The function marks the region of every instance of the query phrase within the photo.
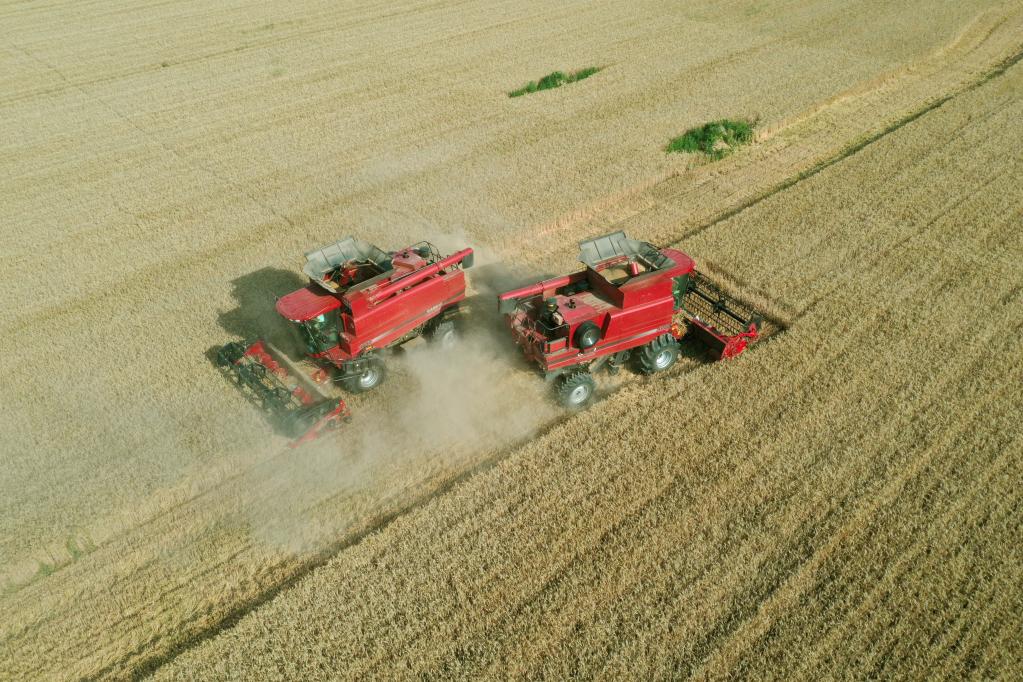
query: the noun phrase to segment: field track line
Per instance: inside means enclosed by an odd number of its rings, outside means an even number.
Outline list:
[[[360,543],[366,538],[384,529],[393,522],[427,505],[470,479],[495,467],[530,441],[543,436],[567,422],[574,416],[570,413],[563,413],[526,437],[520,438],[451,477],[436,487],[424,492],[391,511],[380,515],[366,524],[362,529],[328,544],[307,559],[296,564],[288,576],[254,597],[245,600],[229,610],[219,621],[201,629],[163,653],[147,658],[145,653],[147,646],[137,647],[97,672],[92,678],[99,678],[117,673],[124,661],[139,658],[142,662],[131,674],[136,679],[146,677],[184,653],[230,629],[246,615],[274,598],[297,583],[310,573],[325,565],[342,552]],[[665,379],[672,380],[706,366],[701,362]],[[623,387],[619,386],[603,392],[604,396],[612,395]],[[779,324],[778,328],[769,334],[768,338],[785,329],[787,325]],[[216,490],[209,490],[183,504],[189,503]],[[271,459],[289,454],[291,450],[283,450]],[[241,472],[231,478],[241,477],[245,472]]]
[[[189,637],[166,652],[146,659],[131,675],[135,678],[145,677],[173,660],[179,655],[230,629],[245,616],[292,586],[314,570],[326,564],[335,556],[404,516],[425,506],[467,480],[496,466],[524,443],[516,442],[477,463],[438,486],[379,518],[361,531],[329,545],[298,566],[292,575],[232,609],[218,622]],[[1023,59],[1023,45],[978,78],[953,92],[944,95],[903,116],[891,124],[844,147],[838,152],[783,180],[677,236],[678,242],[709,229],[840,162],[961,95],[972,91],[1003,74]],[[573,417],[566,414],[543,426],[532,438],[546,434]],[[116,662],[96,672],[94,678],[115,673],[120,668]],[[141,649],[122,657],[122,661],[143,654]],[[792,321],[773,320],[783,329]],[[204,491],[196,499],[211,491]]]
[[[1023,44],[1016,51],[990,69],[978,79],[953,92],[944,95],[903,116],[882,129],[848,145],[836,153],[789,177],[731,208],[727,209],[705,222],[684,232],[678,238],[679,242],[707,230],[729,219],[791,187],[854,155],[930,112],[939,108],[956,97],[973,91],[995,78],[1001,76],[1023,59]]]
[[[291,575],[255,597],[239,604],[218,622],[193,635],[167,652],[143,661],[142,665],[132,673],[133,679],[144,678],[173,660],[179,655],[232,628],[243,617],[297,583],[310,573],[326,564],[343,551],[360,543],[369,536],[382,530],[398,519],[426,506],[432,501],[477,475],[493,468],[532,439],[544,436],[571,418],[571,414],[563,414],[527,437],[519,440],[480,461],[434,488],[416,497],[397,509],[382,515],[357,533],[343,538],[316,552],[314,556],[300,564]],[[100,678],[118,671],[118,666],[115,662],[96,673],[93,678]],[[146,650],[142,647],[121,658],[131,658],[141,654]],[[291,452],[285,449],[281,454]]]
[[[1018,45],[1006,56],[992,63],[975,78],[957,83],[939,97],[930,99],[882,128],[858,136],[837,151],[812,163],[807,167],[711,216],[704,221],[667,237],[677,243],[701,233],[737,215],[860,151],[958,96],[972,91],[1002,74],[1023,59],[1023,45]],[[557,233],[572,235],[574,228],[583,225],[588,227],[602,214],[624,202],[638,199],[656,189],[686,174],[686,170],[677,169],[662,173],[630,187],[600,198],[580,209],[533,228],[533,236],[528,245],[520,244],[517,249],[513,246],[509,252],[527,254],[536,240],[544,240]],[[779,127],[767,130],[761,140],[771,139],[783,131],[796,127],[822,114],[836,104],[866,96],[882,85],[912,74],[914,70],[912,65],[868,82],[874,87],[855,86]],[[969,42],[971,51],[984,43],[1010,19],[1007,15],[990,25],[968,28],[953,41],[928,58],[933,59],[944,57]],[[629,217],[614,219],[607,224],[617,227],[636,216],[650,211],[663,204],[665,200],[653,200],[650,204],[629,212]],[[970,40],[973,31],[983,32],[978,38]]]

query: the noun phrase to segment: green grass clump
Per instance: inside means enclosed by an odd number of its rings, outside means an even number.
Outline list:
[[[516,97],[542,90],[551,89],[567,84],[582,80],[600,71],[600,67],[589,67],[573,72],[567,74],[560,71],[553,72],[541,78],[537,81],[532,81],[523,87],[508,93],[508,97]]]
[[[689,129],[682,135],[671,140],[664,151],[668,152],[703,153],[716,160],[724,157],[740,146],[751,143],[753,138],[754,121],[744,119],[740,120],[721,119],[706,124],[700,127]]]

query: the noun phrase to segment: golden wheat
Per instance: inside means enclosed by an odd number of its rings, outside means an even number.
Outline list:
[[[867,479],[881,459],[862,428],[871,377],[934,371],[942,383],[903,390],[985,396],[986,384],[968,384],[967,357],[1011,340],[994,319],[961,350],[971,318],[930,307],[919,279],[947,289],[952,257],[972,257],[974,284],[1005,288],[1014,264],[992,258],[1006,225],[993,225],[986,248],[964,242],[936,257],[933,243],[912,248],[913,226],[947,241],[958,235],[947,225],[924,229],[925,218],[952,212],[966,222],[1019,214],[1013,138],[1002,139],[1017,111],[967,93],[919,121],[959,114],[913,138],[907,129],[864,152],[894,179],[864,204],[857,182],[831,179],[845,161],[779,195],[776,186],[943,96],[965,92],[1015,49],[1023,12],[1013,3],[798,4],[536,3],[353,7],[309,0],[273,8],[221,3],[18,6],[1,10],[0,90],[3,230],[2,428],[0,675],[23,677],[123,676],[146,669],[381,523],[401,515],[560,419],[541,399],[542,385],[484,336],[461,373],[427,356],[403,364],[379,394],[352,400],[358,419],[341,443],[291,454],[203,357],[210,347],[234,336],[280,332],[271,297],[301,284],[295,263],[303,250],[351,231],[390,247],[425,237],[476,245],[490,260],[522,265],[528,274],[569,267],[574,241],[618,222],[637,236],[663,242],[678,239],[718,276],[793,328],[739,364],[697,370],[656,386],[631,380],[591,414],[581,415],[368,542],[266,609],[294,632],[302,663],[342,665],[351,672],[395,665],[394,647],[406,646],[412,667],[526,670],[546,646],[552,666],[628,671],[661,636],[676,653],[649,664],[724,670],[753,665],[736,642],[792,671],[788,643],[823,622],[836,650],[873,611],[909,607],[852,574],[817,621],[799,618],[814,575],[767,595],[739,559],[785,567],[799,532],[782,519],[827,531],[802,506],[764,519],[756,500],[794,493],[805,456],[815,463],[820,504],[842,520],[874,499],[837,486]],[[663,155],[662,142],[693,124],[735,114],[761,117],[760,145],[710,167]],[[316,642],[292,622],[309,583],[355,604],[344,616],[364,629],[358,642],[332,627]],[[990,570],[976,586],[978,601],[1003,585],[1013,557],[998,543],[950,561],[930,600],[957,595],[957,571]],[[728,621],[733,582],[715,583],[714,559],[731,556],[730,574],[781,618],[744,621],[724,648],[698,628]],[[223,670],[247,674],[290,657],[272,632],[259,634],[266,655],[250,655],[236,638],[259,627],[246,620],[210,647],[226,656]],[[504,91],[537,73],[590,62],[607,68],[573,88],[508,101]],[[1002,598],[970,627],[956,619],[964,647],[1000,641],[1011,654]],[[942,332],[944,346],[865,303],[890,296],[901,312]],[[1007,518],[1002,507],[973,505],[965,488],[947,491],[964,521]],[[898,365],[881,338],[955,358]],[[844,469],[814,447],[836,424],[846,429]],[[803,658],[808,675],[833,665],[857,671],[858,659],[820,650]],[[910,561],[919,548],[893,558],[893,568],[923,583],[931,564]],[[966,657],[932,646],[927,665],[953,672]],[[201,649],[183,659],[181,673],[208,673],[218,665]],[[663,437],[643,420],[666,405],[674,420]],[[871,535],[905,543],[904,526],[878,523]],[[1007,486],[994,457],[977,485]],[[964,138],[938,147],[928,135],[959,126]],[[1003,670],[1007,655],[984,649],[977,664]],[[833,549],[816,560],[836,572],[849,557]],[[996,375],[988,388],[1009,404],[1018,396]],[[917,411],[923,425],[943,426],[949,412]],[[703,575],[678,603],[677,575]],[[473,272],[483,295],[504,273]],[[407,565],[365,555],[391,546]],[[641,605],[665,601],[664,613],[657,622]],[[727,534],[730,526],[752,528],[748,543]],[[913,644],[913,634],[890,640],[893,653]],[[970,432],[943,447],[968,452]],[[752,201],[758,204],[728,221],[714,220]],[[668,556],[672,537],[687,548],[686,557]],[[607,614],[635,630],[626,642]],[[454,653],[439,643],[460,637],[468,643]],[[766,627],[782,638],[756,649]],[[941,525],[970,543],[969,527]],[[733,514],[700,518],[703,506]],[[1008,88],[1006,75],[981,92]],[[553,628],[534,645],[538,623]]]
[[[723,264],[742,256],[752,287],[781,293],[795,315],[790,329],[737,362],[626,386],[608,399],[521,449],[496,468],[350,549],[276,600],[160,671],[168,677],[247,676],[270,669],[292,676],[411,674],[433,676],[710,676],[1013,676],[1019,673],[1021,580],[1019,468],[1023,461],[1018,415],[1023,405],[1023,313],[1018,256],[1023,248],[1023,133],[1010,124],[1023,114],[1023,65],[955,98],[834,166],[699,235],[693,241]],[[729,234],[762,246],[754,266]]]

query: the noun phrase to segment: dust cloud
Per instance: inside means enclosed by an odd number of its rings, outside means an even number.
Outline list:
[[[470,296],[461,304],[456,326],[460,339],[454,348],[444,349],[421,337],[386,355],[387,380],[367,395],[342,394],[354,413],[352,421],[337,432],[276,459],[274,491],[253,505],[252,530],[256,537],[288,552],[311,551],[344,530],[372,523],[372,519],[426,497],[446,483],[534,437],[563,413],[549,397],[548,387],[518,349],[497,311],[497,293],[536,275],[507,268],[492,251],[474,244],[475,264],[467,272]],[[444,255],[470,244],[465,235],[450,231],[427,236]]]

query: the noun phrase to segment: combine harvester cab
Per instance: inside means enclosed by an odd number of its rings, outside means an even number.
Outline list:
[[[454,317],[466,295],[465,269],[473,264],[473,250],[468,248],[443,258],[434,245],[424,241],[388,254],[374,246],[350,237],[307,254],[304,272],[310,277],[310,284],[279,299],[276,308],[280,315],[296,325],[305,343],[308,356],[321,367],[320,379],[330,378],[352,392],[365,392],[378,386],[386,377],[382,353],[423,335],[447,348],[457,338]]]
[[[749,308],[727,297],[696,271],[692,258],[672,248],[659,249],[648,243],[630,239],[621,231],[580,243],[580,259],[586,268],[578,272],[509,291],[499,296],[499,311],[505,315],[513,336],[526,355],[555,386],[560,401],[569,408],[580,408],[591,402],[595,389],[594,372],[603,368],[615,372],[630,360],[641,373],[650,374],[667,370],[676,363],[680,353],[679,340],[688,335],[699,336],[725,358],[735,357],[758,338],[761,322]]]
[[[276,311],[294,325],[315,368],[311,378],[283,354],[265,341],[229,343],[218,351],[217,364],[229,371],[255,400],[274,415],[281,428],[302,443],[333,427],[349,413],[343,400],[327,397],[317,384],[336,382],[351,392],[371,391],[385,379],[383,353],[423,334],[446,348],[455,341],[454,317],[467,288],[463,269],[472,265],[473,251],[467,248],[444,258],[430,242],[421,242],[394,252],[386,252],[353,236],[307,253],[304,269],[311,283],[277,300]]]

